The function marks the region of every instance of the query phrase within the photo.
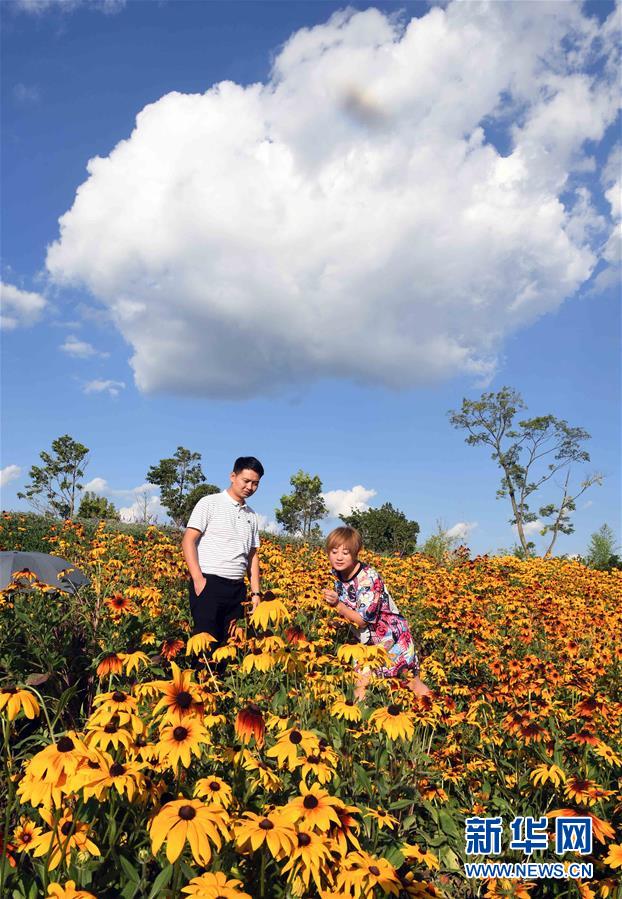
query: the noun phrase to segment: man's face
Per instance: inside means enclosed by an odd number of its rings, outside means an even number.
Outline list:
[[[245,469],[238,473],[231,473],[230,477],[231,481],[231,493],[238,502],[245,500],[254,494],[258,487],[260,482],[260,476],[254,471],[250,469]]]

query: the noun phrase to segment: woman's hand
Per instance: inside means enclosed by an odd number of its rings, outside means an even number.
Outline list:
[[[327,604],[333,608],[337,606],[339,602],[339,597],[335,590],[325,589],[323,592],[323,596],[324,600]]]

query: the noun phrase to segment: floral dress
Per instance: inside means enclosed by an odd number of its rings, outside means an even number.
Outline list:
[[[370,644],[381,644],[387,651],[393,662],[392,666],[379,669],[376,673],[383,677],[395,677],[405,670],[417,675],[419,668],[419,662],[409,625],[398,609],[378,572],[366,563],[359,563],[359,568],[355,575],[346,581],[342,580],[335,571],[335,589],[341,601],[361,616],[367,624],[358,630],[361,643]]]

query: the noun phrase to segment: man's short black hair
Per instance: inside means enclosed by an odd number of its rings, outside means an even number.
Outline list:
[[[233,471],[234,474],[238,474],[242,471],[248,469],[257,473],[261,478],[264,474],[264,470],[263,466],[259,460],[252,456],[243,456],[236,459],[234,464]]]

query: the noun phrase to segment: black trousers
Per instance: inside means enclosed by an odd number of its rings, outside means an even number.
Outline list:
[[[208,632],[217,639],[218,643],[213,644],[213,648],[226,642],[230,623],[244,616],[242,604],[246,598],[246,589],[244,579],[234,580],[207,573],[205,588],[197,595],[191,578],[189,582],[189,591],[190,607],[194,623],[193,634]]]

